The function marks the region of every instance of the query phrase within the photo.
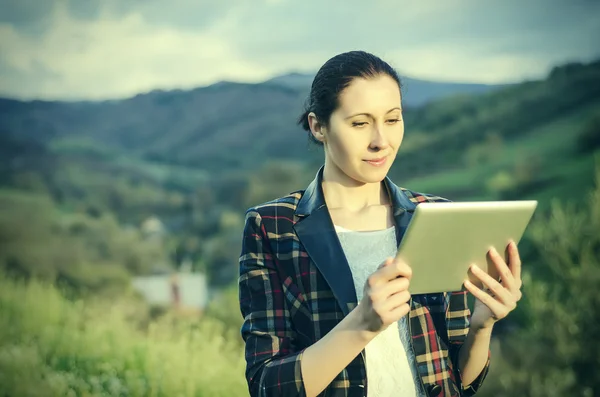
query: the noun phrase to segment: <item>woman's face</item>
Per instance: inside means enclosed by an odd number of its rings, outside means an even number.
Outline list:
[[[321,128],[321,134],[314,135],[323,142],[326,155],[326,166],[331,167],[337,177],[344,179],[350,179],[359,184],[381,182],[388,173],[403,139],[404,129],[401,106],[401,94],[397,82],[386,74],[371,78],[356,78],[340,95],[338,108],[331,116],[328,128]]]

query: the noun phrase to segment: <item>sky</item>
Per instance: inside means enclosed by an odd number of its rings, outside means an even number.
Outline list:
[[[222,81],[259,82],[289,72],[315,73],[326,60],[339,53],[358,49],[372,52],[390,63],[402,76],[440,81],[491,83],[509,83],[544,78],[554,66],[570,62],[588,62],[600,58],[600,1],[594,0],[442,0],[407,1],[403,0],[302,0],[91,0],[0,0],[0,96],[23,99],[118,99],[157,89],[190,89]]]

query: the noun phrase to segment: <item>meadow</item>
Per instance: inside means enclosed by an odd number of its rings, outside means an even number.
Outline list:
[[[185,92],[154,92],[119,102],[81,103],[21,102],[0,98],[0,397],[41,396],[246,396],[243,347],[239,331],[242,321],[237,299],[237,276],[244,212],[248,207],[305,187],[323,161],[321,150],[307,144],[306,136],[292,128],[303,89],[272,85],[226,84]],[[458,95],[404,110],[406,137],[389,175],[400,187],[443,196],[455,201],[537,199],[539,208],[520,245],[524,272],[524,298],[515,311],[495,328],[491,370],[479,396],[594,396],[600,389],[600,351],[596,342],[600,336],[600,115],[600,61],[586,65],[574,64],[559,66],[544,80],[522,83],[480,94]],[[190,271],[204,273],[217,294],[200,315],[149,305],[131,288],[134,276],[180,272],[183,263],[191,264]],[[165,232],[158,239],[143,227],[147,220],[159,220]],[[230,117],[219,117],[232,105],[241,110]]]
[[[2,275],[0,281],[0,381],[4,396],[240,396],[248,394],[243,376],[244,366],[243,349],[238,330],[236,296],[231,291],[200,318],[180,316],[170,310],[153,318],[146,304],[131,294],[125,294],[116,301],[107,297],[70,300],[53,285],[35,280],[17,281]],[[562,396],[566,395],[593,396],[600,386],[600,379],[595,372],[600,354],[595,338],[600,332],[600,293],[597,288],[600,281],[600,160],[596,172],[596,188],[587,194],[585,207],[554,202],[548,218],[537,220],[532,224],[529,239],[536,254],[524,256],[524,299],[518,309],[524,313],[517,328],[503,331],[502,339],[494,338],[493,361],[488,379],[481,391],[481,396]]]

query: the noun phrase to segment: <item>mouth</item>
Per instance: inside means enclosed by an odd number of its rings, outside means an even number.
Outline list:
[[[387,157],[383,157],[381,158],[369,160],[363,160],[366,162],[371,165],[378,167],[379,167],[385,164],[387,159]]]

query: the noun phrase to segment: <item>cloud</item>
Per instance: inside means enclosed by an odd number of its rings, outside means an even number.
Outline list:
[[[45,16],[52,12],[54,5],[51,1],[45,1],[41,2],[34,0],[21,0],[17,1],[11,0],[0,0],[0,9],[3,11],[0,14],[0,22],[22,25],[37,23],[44,19]]]
[[[80,1],[56,0],[51,9],[36,6],[39,2],[0,0],[0,5],[14,4],[0,20],[0,94],[25,98],[95,99],[124,97],[158,88],[190,88],[223,80],[258,81],[291,71],[314,71],[334,54],[353,49],[362,49],[376,53],[392,63],[402,74],[429,79],[496,83],[543,77],[555,64],[573,60],[589,60],[600,55],[593,37],[600,37],[599,2],[576,0],[568,2],[534,0],[524,3],[513,0],[489,4],[469,0],[425,1],[416,6],[391,0],[375,0],[369,3],[357,0],[330,2],[326,8],[321,1],[266,0],[251,2],[232,0],[226,3],[204,0],[175,0],[168,4],[158,0],[98,0]]]
[[[133,12],[116,18],[106,14],[93,21],[84,21],[73,18],[63,5],[54,9],[51,26],[41,38],[31,37],[21,33],[10,25],[0,25],[0,52],[11,55],[4,59],[3,69],[17,72],[20,77],[18,83],[10,73],[0,75],[0,86],[15,89],[23,96],[33,96],[45,98],[100,98],[125,96],[161,87],[169,88],[178,87],[187,88],[225,77],[248,77],[246,71],[252,70],[252,65],[236,56],[235,48],[220,37],[219,32],[235,19],[235,15],[224,18],[204,31],[191,32],[170,27],[158,27],[148,24],[140,14]],[[56,78],[39,78],[40,67],[45,68],[45,74]]]
[[[378,0],[366,6],[364,2],[348,1],[342,6],[323,8],[318,0],[307,0],[293,7],[293,18],[290,7],[282,6],[245,14],[241,22],[245,34],[237,39],[240,53],[245,57],[259,57],[267,64],[276,64],[282,69],[315,69],[335,53],[355,49],[364,49],[380,55],[394,64],[401,72],[411,76],[437,80],[498,83],[544,77],[554,65],[573,60],[591,60],[600,55],[595,38],[600,36],[600,2],[589,5],[577,0],[567,6],[551,0],[532,0],[526,4],[515,1],[506,1],[493,4],[466,0],[452,0],[441,2],[422,1],[418,7],[399,6],[397,1]]]

